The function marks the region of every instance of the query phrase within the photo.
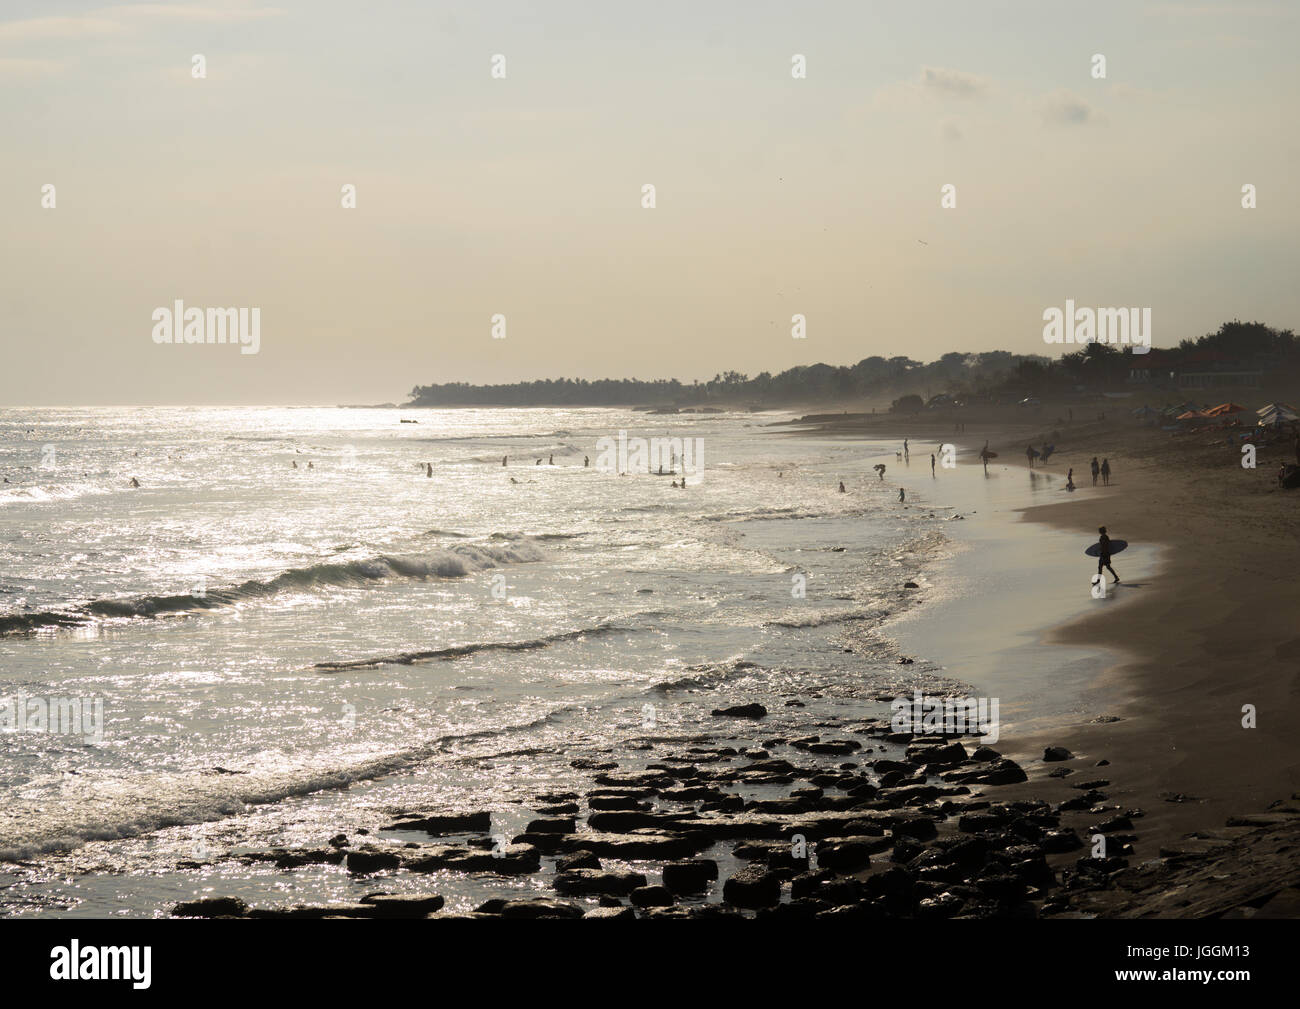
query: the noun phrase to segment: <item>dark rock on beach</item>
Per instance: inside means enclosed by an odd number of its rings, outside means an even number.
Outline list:
[[[347,870],[354,874],[367,874],[385,870],[398,868],[402,863],[401,857],[394,853],[369,850],[347,852],[345,862]]]
[[[647,880],[644,874],[636,872],[593,869],[572,869],[556,875],[554,885],[557,892],[563,895],[598,895],[627,896],[639,888],[646,887]]]
[[[438,895],[395,894],[375,894],[361,898],[360,903],[374,908],[376,918],[420,918],[438,911],[444,906],[444,898]]]
[[[757,703],[733,706],[723,709],[715,709],[710,713],[714,716],[749,718],[755,719],[765,717],[768,713],[766,708],[762,705]]]
[[[435,835],[479,833],[491,831],[491,814],[487,812],[424,816],[413,813],[401,814],[397,820],[380,829],[387,830],[419,830]]]
[[[176,904],[171,911],[172,916],[209,918],[222,917],[245,917],[249,910],[248,906],[242,899],[231,897],[209,897]]]
[[[726,880],[723,890],[724,900],[737,907],[753,909],[774,905],[780,901],[781,882],[779,877],[762,866],[755,864],[742,869]]]
[[[654,907],[669,907],[675,903],[674,895],[666,886],[643,886],[633,891],[629,898],[632,905],[643,908]]]
[[[704,859],[697,859],[665,863],[662,874],[663,884],[674,893],[681,894],[702,892],[708,889],[711,883],[719,877],[718,867],[715,861]]]

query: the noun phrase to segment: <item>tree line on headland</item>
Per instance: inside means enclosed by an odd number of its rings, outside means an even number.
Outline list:
[[[1149,380],[1190,368],[1223,369],[1264,369],[1274,376],[1300,374],[1300,343],[1292,331],[1234,320],[1199,338],[1182,340],[1177,347],[1153,349],[1150,354],[1133,354],[1133,348],[1091,343],[1056,359],[1041,355],[993,351],[978,353],[951,352],[926,364],[904,356],[870,356],[849,367],[820,364],[794,367],[774,375],[766,371],[753,377],[732,370],[706,381],[683,382],[676,379],[549,379],[494,385],[476,385],[460,382],[414,386],[408,406],[426,407],[459,406],[645,406],[670,408],[758,408],[826,400],[841,400],[944,395],[965,402],[1004,402],[1019,397],[1119,388],[1139,375]]]

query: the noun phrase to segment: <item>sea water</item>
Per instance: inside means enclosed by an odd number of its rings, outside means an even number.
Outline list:
[[[944,516],[896,505],[896,490],[869,470],[886,445],[788,434],[789,415],[737,413],[670,415],[603,409],[29,408],[0,410],[0,591],[0,700],[14,716],[0,737],[0,909],[9,914],[157,914],[194,893],[236,894],[261,905],[357,898],[359,885],[333,866],[285,874],[236,864],[228,855],[280,845],[322,845],[334,832],[378,828],[397,810],[493,810],[495,830],[520,831],[539,792],[591,787],[573,762],[633,756],[632,745],[683,743],[717,730],[712,707],[758,700],[773,710],[762,731],[805,731],[811,719],[887,714],[886,698],[918,689],[959,689],[936,670],[900,665],[880,623],[909,604],[901,585],[945,549]],[[683,490],[673,474],[617,473],[596,465],[600,439],[627,437],[698,439],[703,464]],[[439,878],[450,907],[470,907],[479,894],[473,879]],[[50,714],[75,701],[101,713],[98,733]],[[511,884],[544,893],[544,880]]]

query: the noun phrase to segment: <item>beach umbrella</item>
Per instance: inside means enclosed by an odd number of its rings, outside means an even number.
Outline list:
[[[1279,426],[1284,423],[1292,423],[1300,420],[1300,416],[1291,408],[1284,404],[1274,403],[1258,411],[1260,425],[1270,425]]]

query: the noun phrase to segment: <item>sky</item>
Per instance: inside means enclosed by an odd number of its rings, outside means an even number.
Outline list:
[[[901,354],[926,362],[952,350],[1045,353],[1043,312],[1053,306],[1150,307],[1156,347],[1211,331],[1233,317],[1298,329],[1296,165],[1300,163],[1300,2],[1207,3],[800,0],[361,2],[306,0],[124,3],[3,0],[0,28],[0,405],[401,403],[415,384],[615,377],[699,379]],[[186,307],[259,309],[258,353],[234,346],[155,342],[155,312],[181,299]],[[956,207],[941,207],[942,186],[955,186]],[[792,316],[806,318],[806,338],[792,338]],[[1255,186],[1256,208],[1241,207],[1245,184]],[[355,186],[356,208],[342,206],[345,185]],[[493,338],[494,315],[505,316],[505,338]]]

